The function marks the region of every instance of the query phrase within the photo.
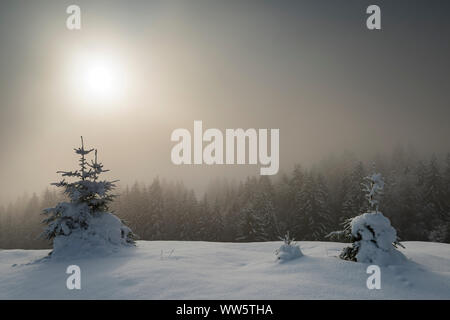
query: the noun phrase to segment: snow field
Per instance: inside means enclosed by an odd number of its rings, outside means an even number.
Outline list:
[[[240,243],[185,242],[179,241],[138,241],[136,248],[118,248],[117,252],[99,257],[60,258],[39,260],[48,254],[49,250],[0,250],[0,299],[7,299],[450,299],[450,244],[415,242],[402,242],[407,248],[399,250],[409,259],[401,265],[381,266],[381,290],[368,290],[365,282],[370,275],[366,273],[367,264],[344,261],[336,257],[347,244],[330,242],[297,242],[305,256],[279,264],[274,253],[283,242]],[[66,283],[68,276],[65,272],[68,266],[74,264],[81,268],[81,290],[67,290]]]

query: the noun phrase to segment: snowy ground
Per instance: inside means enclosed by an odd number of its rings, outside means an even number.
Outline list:
[[[339,260],[336,256],[345,244],[325,242],[298,242],[305,255],[299,259],[281,264],[275,261],[274,251],[281,246],[281,242],[253,243],[221,243],[168,241],[162,242],[139,241],[136,248],[126,249],[105,257],[71,259],[56,261],[35,261],[47,255],[48,250],[0,250],[0,299],[450,299],[450,244],[418,242],[403,242],[407,249],[400,249],[410,260],[402,266],[381,267],[381,290],[368,290],[366,286],[366,269],[368,265]],[[67,290],[66,285],[66,267],[73,264],[81,266],[81,290]]]

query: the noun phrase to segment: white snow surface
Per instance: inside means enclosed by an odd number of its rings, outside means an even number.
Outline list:
[[[75,258],[41,259],[48,255],[49,250],[0,250],[0,299],[450,299],[450,244],[423,242],[402,242],[407,248],[399,250],[408,258],[403,264],[381,267],[381,290],[369,290],[366,286],[368,264],[344,261],[337,257],[342,249],[349,244],[328,242],[297,242],[305,256],[279,264],[274,253],[283,242],[243,243],[224,243],[169,241],[138,241],[136,247],[128,248],[118,247],[117,251],[99,256],[79,256]],[[67,290],[66,285],[68,265],[78,265],[81,269],[81,290]]]

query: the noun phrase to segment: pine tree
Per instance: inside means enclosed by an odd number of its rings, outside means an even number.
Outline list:
[[[4,248],[3,245],[6,241],[5,237],[6,233],[6,228],[5,230],[6,224],[5,225],[6,214],[6,210],[3,205],[0,205],[0,248]]]
[[[148,203],[146,195],[145,184],[143,187],[136,181],[131,187],[130,191],[128,194],[128,202],[129,206],[127,209],[134,212],[134,219],[135,223],[132,225],[134,232],[138,235],[140,239],[147,240],[147,236],[148,236],[146,228],[146,222],[148,218]]]
[[[24,221],[20,225],[20,229],[15,232],[25,235],[21,239],[23,242],[20,247],[26,249],[31,249],[30,244],[34,241],[39,238],[39,231],[34,227],[39,225],[41,220],[39,214],[36,213],[36,208],[39,208],[39,199],[37,195],[33,193],[32,197],[28,200],[24,211],[24,217],[23,215]]]
[[[288,189],[289,195],[288,193],[287,199],[289,202],[288,210],[291,212],[288,216],[288,219],[286,223],[286,228],[290,227],[295,238],[299,239],[303,239],[304,233],[303,227],[304,225],[300,219],[301,213],[301,205],[302,201],[300,200],[304,192],[305,182],[305,173],[302,168],[298,165],[296,165],[292,174],[292,178],[290,180],[290,188]]]
[[[220,207],[219,199],[217,197],[216,199],[211,212],[211,224],[210,233],[207,239],[213,241],[221,241],[223,237],[224,226],[223,222],[223,218]]]
[[[195,238],[204,241],[222,241],[223,237],[224,227],[224,220],[221,213],[220,208],[219,200],[217,197],[212,208],[208,201],[206,193],[203,198],[200,202],[198,206],[198,221],[196,227],[196,234]]]
[[[242,187],[239,195],[241,208],[240,212],[237,241],[267,241],[270,237],[269,231],[270,223],[268,222],[270,214],[272,213],[270,203],[271,199],[267,197],[263,184],[261,184],[261,180],[257,180],[254,176],[247,179],[245,183]]]
[[[414,171],[407,166],[401,172],[392,172],[388,181],[382,206],[380,207],[381,211],[389,213],[389,218],[396,227],[400,239],[423,239],[423,232],[424,228],[420,218],[419,195],[419,191],[417,187],[417,177]]]
[[[447,211],[445,219],[446,236],[443,242],[450,243],[450,153],[448,153],[446,159],[446,167],[444,175],[444,192],[446,193],[445,198],[447,200],[446,205],[446,211]]]
[[[450,152],[449,152],[446,157],[446,167],[444,175],[444,180],[446,185],[446,189],[449,194],[450,194]]]
[[[257,194],[255,200],[256,204],[255,207],[260,218],[262,222],[262,227],[264,231],[265,237],[264,241],[268,241],[273,240],[279,238],[280,234],[276,213],[274,202],[275,195],[273,186],[268,176],[261,176],[258,182],[258,187]]]
[[[417,178],[417,185],[418,187],[422,187],[424,184],[426,172],[426,167],[423,161],[419,161],[416,166],[415,171]]]
[[[99,180],[101,174],[110,171],[104,169],[102,164],[98,162],[97,154],[97,150],[91,149],[85,149],[83,139],[81,136],[81,148],[74,149],[76,154],[80,156],[79,165],[79,170],[73,171],[57,171],[62,175],[63,179],[59,182],[51,184],[63,189],[65,194],[70,202],[61,202],[52,208],[45,209],[44,213],[47,217],[44,221],[47,226],[44,232],[46,238],[53,241],[54,247],[53,254],[55,251],[55,241],[60,240],[64,243],[63,247],[67,245],[77,237],[89,241],[90,237],[99,237],[106,242],[117,244],[134,244],[133,235],[130,229],[123,224],[121,220],[109,213],[109,209],[108,205],[114,200],[115,196],[112,191],[115,187],[115,181]],[[96,153],[94,159],[89,163],[86,156],[92,152]],[[66,178],[74,178],[76,181],[67,181]]]
[[[330,214],[328,204],[328,192],[321,176],[316,179],[311,173],[306,175],[303,188],[297,195],[296,200],[297,214],[294,225],[294,229],[301,240],[322,240],[326,234],[326,232],[330,223]]]
[[[150,212],[150,217],[147,219],[150,221],[150,225],[148,227],[151,239],[154,240],[161,240],[163,236],[164,232],[164,227],[163,223],[164,218],[163,214],[164,210],[164,204],[161,185],[158,177],[153,182],[148,191],[149,202]]]
[[[330,230],[333,220],[332,214],[330,210],[331,206],[330,201],[331,196],[328,188],[326,184],[325,179],[320,173],[317,177],[316,190],[318,206],[317,213],[317,223],[322,225],[322,229],[318,235],[318,240],[323,240],[325,236]]]
[[[366,200],[363,192],[361,186],[364,180],[364,167],[361,161],[355,167],[352,172],[349,179],[349,188],[344,198],[343,209],[343,216],[342,221],[349,218],[361,213],[367,208]]]
[[[206,193],[203,198],[199,203],[198,221],[197,223],[196,238],[203,241],[209,239],[211,222],[211,216],[210,212],[211,212]]]
[[[448,202],[444,179],[441,174],[438,164],[436,156],[433,155],[425,172],[422,199],[425,216],[426,227],[429,234],[429,240],[434,241],[444,241],[447,236],[446,223],[448,219],[448,208],[447,204]]]
[[[368,203],[369,210],[365,213],[348,220],[342,232],[350,238],[353,246],[344,248],[340,255],[341,259],[366,263],[374,263],[382,265],[387,264],[396,263],[404,259],[403,255],[394,249],[398,246],[402,246],[398,240],[396,231],[391,225],[389,219],[384,216],[379,210],[380,200],[383,193],[384,185],[384,181],[380,173],[375,173],[364,178],[363,188],[362,188]]]
[[[256,212],[252,205],[248,205],[248,206],[242,209],[240,213],[241,218],[239,225],[239,234],[236,240],[239,241],[249,242],[260,241],[264,241],[267,239],[267,235],[264,230],[263,223],[260,216]]]
[[[224,221],[224,241],[235,241],[239,236],[240,228],[239,222],[241,218],[240,213],[241,213],[239,204],[237,200],[237,195],[232,201],[230,198],[230,206],[225,214],[223,221]]]
[[[290,180],[286,174],[282,174],[280,179],[274,187],[274,198],[275,216],[277,217],[278,223],[279,233],[285,234],[291,226],[294,217],[292,207],[293,202],[292,200]]]

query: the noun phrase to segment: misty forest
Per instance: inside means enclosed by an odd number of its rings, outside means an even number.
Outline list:
[[[182,182],[168,182],[158,177],[150,184],[137,183],[118,189],[117,196],[112,204],[113,212],[125,222],[141,240],[190,240],[228,242],[253,242],[278,240],[288,231],[295,240],[327,241],[331,232],[341,229],[347,219],[365,212],[367,204],[361,185],[365,176],[375,170],[382,173],[385,178],[385,186],[380,209],[396,229],[401,241],[421,241],[450,242],[450,155],[421,157],[411,149],[397,147],[391,154],[378,155],[367,161],[361,161],[349,151],[339,156],[331,156],[308,168],[298,165],[291,172],[278,174],[274,179],[267,176],[248,177],[245,181],[236,182],[219,179],[212,181],[204,194],[198,195]],[[40,194],[24,195],[6,206],[0,206],[0,248],[42,249],[51,247],[51,243],[41,236],[43,229],[43,209],[51,207],[64,199],[64,195],[55,189],[49,188]]]

